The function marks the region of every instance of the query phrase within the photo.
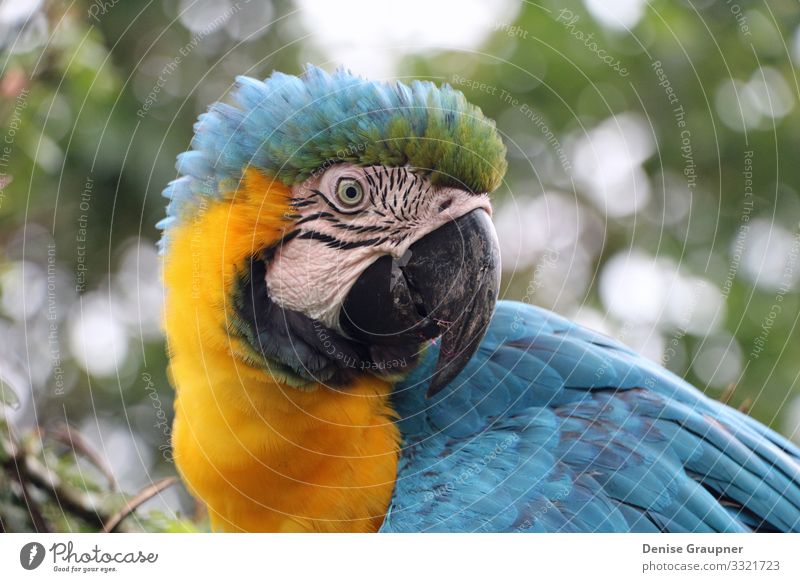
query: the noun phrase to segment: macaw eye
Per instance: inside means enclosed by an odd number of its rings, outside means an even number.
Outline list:
[[[352,207],[360,203],[364,195],[362,186],[357,180],[350,178],[341,178],[337,185],[337,198],[346,206]]]

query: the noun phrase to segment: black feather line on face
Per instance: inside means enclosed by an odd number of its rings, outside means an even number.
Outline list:
[[[387,190],[383,187],[382,178],[380,178],[379,183],[378,193],[380,194],[381,204],[384,209],[388,209],[387,204]],[[379,177],[382,175],[379,173]]]
[[[314,203],[314,199],[310,197],[300,200],[293,200],[290,204],[295,208],[301,208],[306,207]]]
[[[417,185],[417,177],[415,174],[413,183],[410,185],[409,190],[410,192],[412,190],[416,192],[415,200],[414,201],[412,213],[416,215],[418,211],[419,206],[423,199],[422,193],[420,191]]]
[[[400,219],[400,218],[395,211],[398,207],[398,191],[393,189],[392,192],[393,192],[392,203],[392,213]]]
[[[410,210],[411,204],[410,196],[413,186],[413,182],[405,190],[402,195],[403,203],[401,207],[401,214],[403,219],[407,221],[411,219],[411,215],[406,214],[406,210]],[[419,202],[417,201],[417,207]],[[416,213],[416,207],[415,210]]]
[[[398,188],[402,188],[406,182],[408,177],[408,171],[406,168],[402,168],[401,167],[402,171],[398,185]]]
[[[316,220],[322,218],[332,218],[335,216],[331,213],[323,211],[317,213],[309,215],[295,222],[295,225],[299,225]]]
[[[343,241],[327,234],[314,231],[305,231],[296,238],[307,240],[318,240],[326,244],[326,246],[340,250],[347,250],[359,248],[367,246],[376,246],[381,244],[387,240],[387,237],[373,238],[357,241],[350,241],[352,242]]]
[[[406,363],[406,370],[410,371],[416,364],[419,350],[415,346],[383,348],[375,348],[352,340],[299,312],[280,307],[270,298],[266,283],[267,264],[263,258],[253,257],[248,262],[238,279],[232,302],[234,312],[230,319],[229,332],[244,341],[254,355],[253,360],[268,369],[283,373],[300,383],[319,382],[338,387],[346,387],[356,377],[367,373],[380,376],[383,370],[393,374],[402,373],[395,363],[400,360]]]
[[[331,225],[336,229],[350,232],[359,233],[386,232],[388,232],[389,229],[385,227],[377,225],[363,226],[340,223],[337,222]]]
[[[376,188],[375,182],[369,173],[365,173],[365,178],[367,181],[369,187],[367,189],[370,202],[373,206],[376,204],[375,192]]]

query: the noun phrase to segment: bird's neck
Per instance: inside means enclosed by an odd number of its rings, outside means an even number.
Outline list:
[[[170,358],[170,375],[177,393],[173,437],[174,456],[180,472],[192,493],[206,503],[215,529],[227,531],[374,531],[380,526],[389,504],[397,469],[399,435],[389,401],[391,385],[373,376],[359,376],[340,391],[315,384],[308,391],[288,386],[256,362],[249,362],[238,340],[227,326],[231,286],[236,283],[236,269],[255,249],[268,247],[282,236],[289,211],[287,189],[256,173],[248,173],[239,192],[212,202],[172,231],[164,265],[164,281],[167,292],[165,322]]]

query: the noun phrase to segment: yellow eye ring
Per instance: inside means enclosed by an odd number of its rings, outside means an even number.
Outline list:
[[[342,204],[348,207],[352,207],[357,205],[363,200],[364,194],[362,186],[357,180],[350,178],[341,178],[337,184],[337,198]]]

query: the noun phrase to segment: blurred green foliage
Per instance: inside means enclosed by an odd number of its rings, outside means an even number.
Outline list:
[[[497,123],[509,146],[510,170],[497,198],[499,235],[508,241],[504,296],[538,303],[593,324],[640,348],[712,395],[750,404],[753,416],[787,433],[798,426],[799,301],[794,244],[800,231],[798,80],[800,6],[793,0],[766,3],[656,0],[626,29],[597,16],[597,2],[509,3],[486,24],[483,44],[469,48],[426,44],[390,47],[399,77],[423,77],[457,85]],[[302,17],[291,2],[126,2],[18,0],[32,10],[0,23],[0,127],[0,381],[9,404],[0,426],[0,523],[5,530],[99,530],[134,496],[175,474],[169,448],[172,395],[166,375],[166,356],[158,325],[160,305],[154,225],[163,215],[162,187],[175,176],[174,156],[188,147],[196,114],[225,95],[235,74],[265,77],[274,69],[297,74],[307,59],[333,68],[322,30],[328,16]],[[178,484],[158,492],[123,521],[121,528],[171,532],[206,528]],[[628,255],[651,260],[661,275],[623,270],[632,280],[613,276]],[[662,297],[649,307],[653,319],[640,318],[642,294]],[[65,431],[87,441],[82,454],[64,437]],[[745,195],[748,154],[752,160],[752,197]],[[367,45],[353,52],[365,63],[376,50]],[[521,220],[523,234],[503,231],[501,225]],[[684,300],[668,275],[679,273]],[[456,15],[439,27],[459,27]],[[696,319],[710,304],[716,311]]]

